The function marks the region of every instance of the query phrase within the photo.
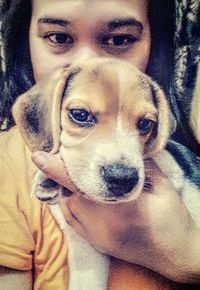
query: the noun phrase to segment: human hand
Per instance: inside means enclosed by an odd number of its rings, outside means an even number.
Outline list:
[[[76,193],[67,198],[62,198],[60,202],[62,210],[68,223],[82,236],[99,250],[113,256],[129,262],[141,265],[157,272],[172,280],[189,283],[200,283],[200,253],[199,248],[200,232],[180,198],[170,182],[162,173],[151,159],[146,164],[146,170],[150,177],[153,185],[152,193],[142,192],[140,196],[137,200],[115,204],[105,204],[91,200],[80,194],[75,186],[71,182],[61,161],[56,157],[46,153],[42,152],[43,156],[46,160],[45,166],[39,168],[49,177],[60,183]],[[34,153],[33,160],[37,166],[36,158],[38,153]]]

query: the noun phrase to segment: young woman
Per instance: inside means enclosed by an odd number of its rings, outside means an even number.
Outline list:
[[[2,32],[4,44],[4,55],[6,64],[5,77],[6,82],[2,99],[2,120],[9,126],[13,125],[10,109],[17,96],[28,89],[36,82],[44,78],[51,71],[79,59],[86,60],[95,56],[110,56],[124,59],[133,64],[143,71],[148,71],[167,91],[173,60],[173,52],[174,4],[172,0],[161,4],[157,1],[115,0],[102,1],[98,0],[37,0],[29,1],[25,0],[9,1],[4,0],[2,4]],[[74,194],[69,198],[62,198],[61,205],[66,219],[83,237],[87,239],[97,248],[113,256],[109,285],[109,289],[159,289],[162,283],[169,290],[175,285],[155,273],[133,265],[136,264],[152,270],[172,280],[182,283],[200,283],[200,253],[199,249],[200,231],[195,224],[170,183],[157,168],[152,168],[153,195],[143,194],[142,198],[132,203],[113,206],[101,206]],[[30,163],[31,156],[21,139],[16,128],[0,135],[2,164],[1,169],[0,224],[0,263],[3,272],[0,276],[0,285],[9,285],[10,289],[31,289],[32,282],[35,289],[65,289],[67,282],[67,246],[59,229],[45,205],[41,205],[38,201],[30,198],[31,179],[34,168]],[[35,152],[32,158],[36,165],[48,175],[73,191],[73,187],[62,166],[62,162],[43,152]],[[90,227],[95,218],[95,227]]]

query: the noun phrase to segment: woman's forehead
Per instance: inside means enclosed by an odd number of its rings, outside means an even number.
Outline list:
[[[56,17],[64,19],[74,20],[78,20],[82,17],[87,17],[91,19],[96,18],[104,18],[106,21],[106,18],[129,17],[133,17],[137,19],[142,22],[146,21],[147,16],[148,4],[148,0],[93,0],[41,0],[33,0],[33,16],[38,18],[51,17]]]

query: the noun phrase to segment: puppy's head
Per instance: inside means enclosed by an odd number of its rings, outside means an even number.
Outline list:
[[[78,188],[89,195],[103,201],[126,200],[136,198],[142,190],[144,183],[144,169],[143,158],[154,154],[165,146],[169,133],[170,122],[168,105],[164,94],[158,85],[147,76],[126,62],[107,58],[99,58],[82,63],[74,64],[71,68],[63,69],[51,75],[48,79],[37,85],[19,98],[13,109],[15,120],[24,138],[31,150],[46,150],[54,153],[58,151],[65,164],[71,178]]]

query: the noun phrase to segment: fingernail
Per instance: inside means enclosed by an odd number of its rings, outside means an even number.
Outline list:
[[[45,167],[47,160],[44,156],[42,156],[37,153],[33,153],[32,156],[32,160],[39,169],[43,169]]]

